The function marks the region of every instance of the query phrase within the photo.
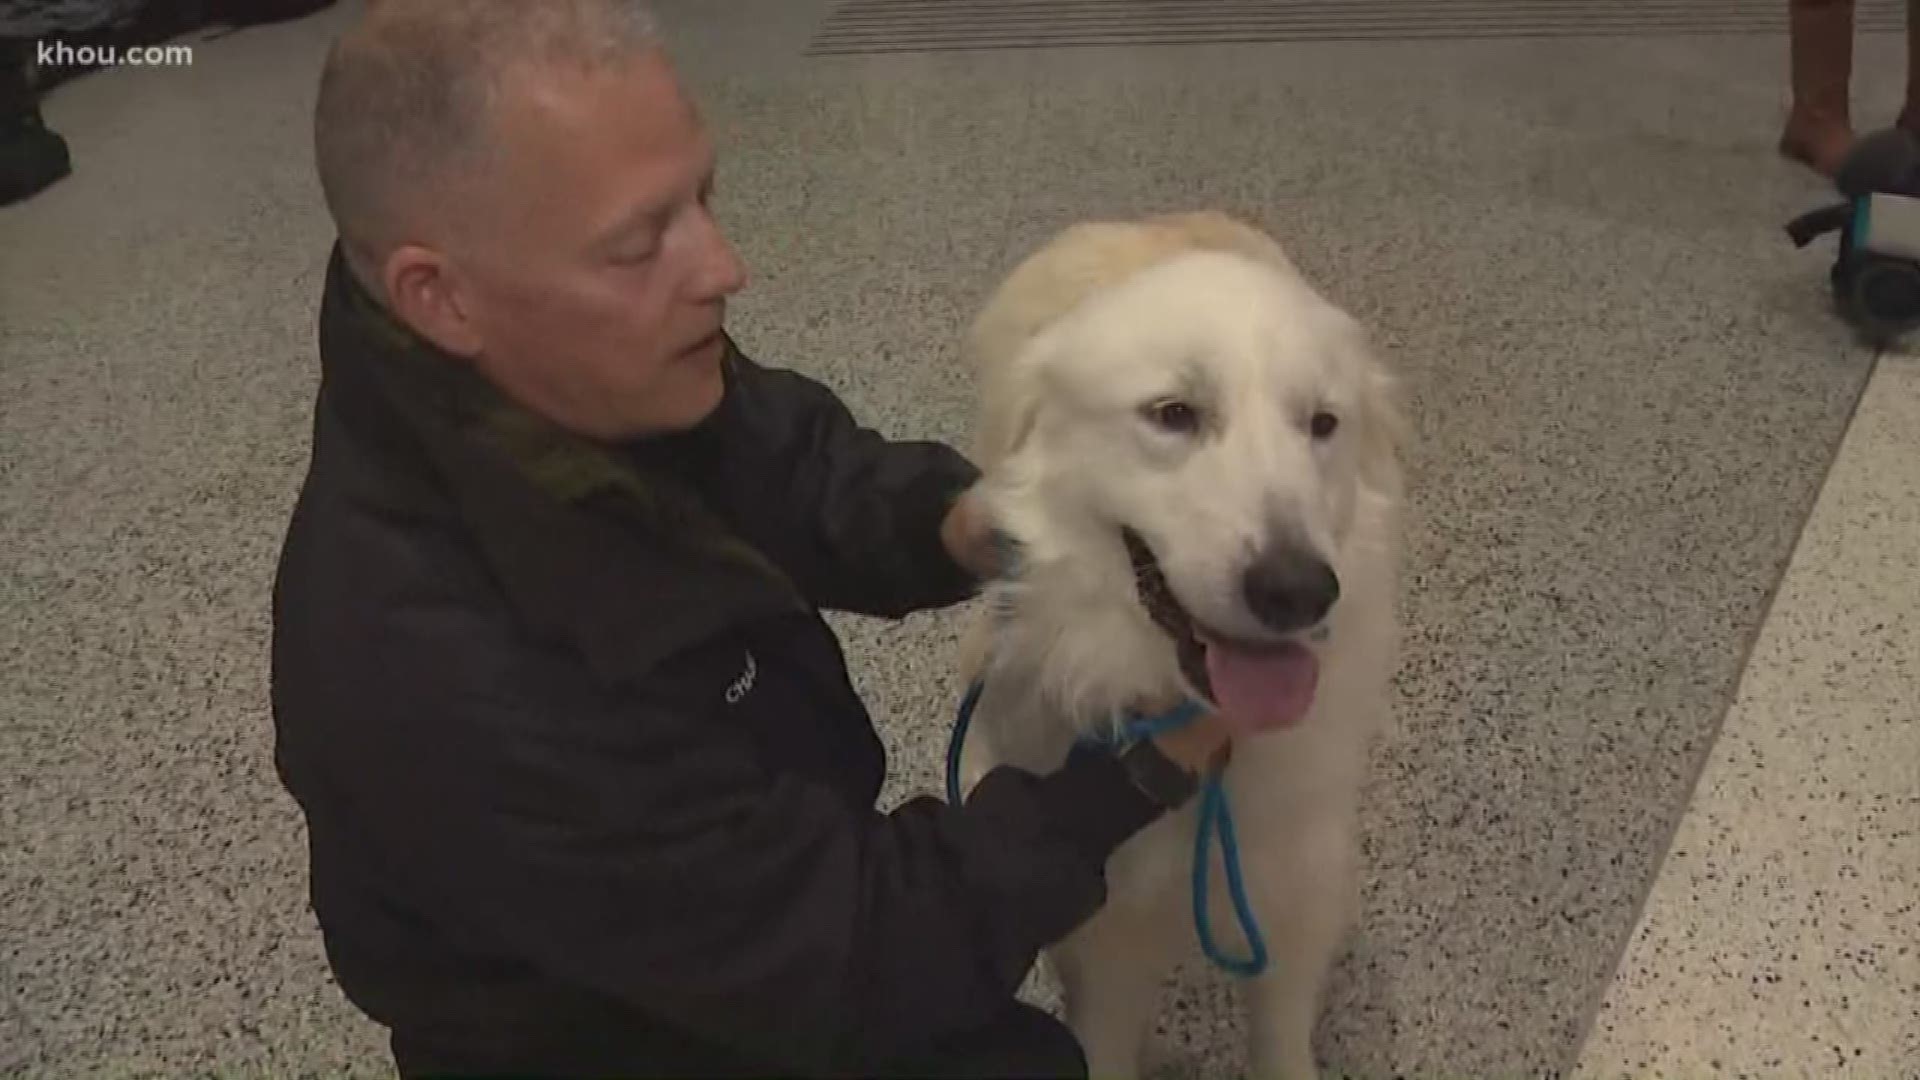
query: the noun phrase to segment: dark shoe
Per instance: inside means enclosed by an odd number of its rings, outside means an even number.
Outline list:
[[[29,42],[19,38],[0,38],[0,205],[10,204],[27,198],[71,173],[71,161],[65,139],[45,127],[36,91],[28,79]]]
[[[0,206],[21,201],[35,194],[71,173],[71,160],[67,144],[63,137],[41,125],[36,111],[29,122],[10,120],[0,121]]]

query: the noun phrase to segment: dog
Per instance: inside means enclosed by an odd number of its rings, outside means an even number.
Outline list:
[[[1243,982],[1252,1073],[1272,1079],[1317,1076],[1312,1041],[1326,979],[1357,906],[1357,811],[1370,744],[1388,721],[1398,641],[1396,610],[1405,435],[1397,382],[1359,322],[1312,287],[1269,234],[1223,213],[1201,211],[1072,226],[1026,257],[987,299],[964,340],[981,398],[975,449],[983,505],[1017,552],[1015,571],[989,587],[982,619],[969,631],[962,672],[982,687],[961,764],[966,787],[1002,762],[1044,773],[1061,765],[1076,738],[1108,732],[1122,712],[1194,698],[1263,733],[1236,739],[1223,775],[1250,900],[1271,958],[1266,971]],[[1063,986],[1066,1018],[1101,1080],[1140,1073],[1163,980],[1196,942],[1190,903],[1196,812],[1191,805],[1150,825],[1112,856],[1104,908],[1048,954]],[[1223,948],[1244,948],[1213,852],[1210,922]]]

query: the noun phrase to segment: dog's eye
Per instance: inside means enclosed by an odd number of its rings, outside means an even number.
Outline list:
[[[1154,403],[1146,407],[1145,414],[1154,424],[1168,431],[1183,434],[1190,434],[1198,430],[1200,423],[1199,411],[1185,401],[1167,400]]]
[[[1309,428],[1311,436],[1317,440],[1323,440],[1331,437],[1338,428],[1339,420],[1334,414],[1324,411],[1318,411],[1311,417]]]

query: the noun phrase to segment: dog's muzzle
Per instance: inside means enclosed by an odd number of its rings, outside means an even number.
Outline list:
[[[1193,687],[1212,704],[1214,696],[1205,659],[1205,647],[1199,637],[1194,621],[1175,596],[1152,550],[1132,528],[1122,528],[1122,536],[1128,552],[1140,601],[1151,619],[1174,641],[1180,669]]]
[[[1328,562],[1296,545],[1279,545],[1255,561],[1244,574],[1242,591],[1249,610],[1267,629],[1280,634],[1296,633],[1320,625],[1340,597],[1340,581]]]
[[[1267,630],[1280,635],[1304,635],[1309,640],[1325,640],[1327,618],[1341,595],[1338,576],[1327,562],[1288,544],[1257,560],[1243,575],[1242,592],[1249,609]],[[1134,529],[1123,527],[1121,531],[1130,559],[1140,602],[1152,621],[1174,642],[1179,669],[1192,687],[1213,706],[1221,705],[1208,662],[1209,641],[1244,655],[1272,655],[1301,645],[1297,638],[1274,644],[1233,642],[1198,624],[1176,597],[1152,549]]]

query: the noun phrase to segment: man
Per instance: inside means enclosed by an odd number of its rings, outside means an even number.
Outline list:
[[[1085,1069],[1065,1028],[1013,997],[1039,950],[1072,930],[1103,902],[1103,861],[1123,839],[1190,794],[1192,774],[1224,745],[1210,721],[1119,754],[1084,753],[1045,778],[1003,768],[984,779],[963,809],[929,798],[877,812],[883,754],[820,608],[894,616],[967,598],[988,565],[988,530],[966,495],[975,471],[944,445],[883,441],[815,382],[749,361],[722,330],[724,305],[745,274],[707,209],[713,151],[640,10],[621,0],[383,0],[335,46],[323,74],[315,122],[319,173],[340,237],[328,270],[319,335],[323,372],[310,465],[275,584],[274,698],[280,771],[309,823],[313,901],[340,986],[390,1032],[403,1075],[1071,1075]]]

